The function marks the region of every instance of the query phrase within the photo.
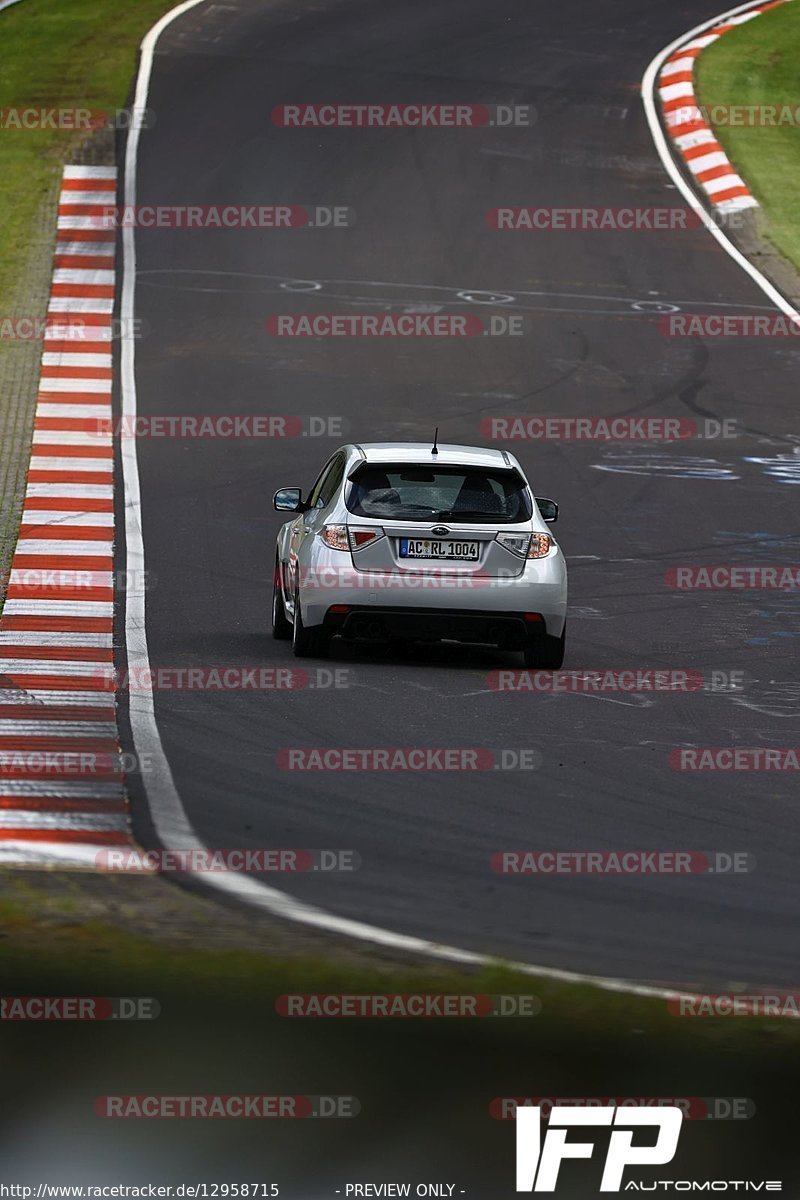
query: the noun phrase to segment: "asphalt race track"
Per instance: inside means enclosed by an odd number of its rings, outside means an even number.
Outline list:
[[[138,203],[347,205],[357,217],[352,228],[138,231],[136,312],[150,332],[136,344],[136,374],[140,415],[282,414],[334,418],[334,437],[138,439],[148,589],[147,629],[152,666],[295,666],[289,645],[270,638],[269,616],[278,486],[310,484],[340,441],[427,440],[437,423],[444,442],[481,444],[481,420],[501,415],[634,416],[736,420],[739,437],[671,443],[495,442],[518,454],[538,493],[561,503],[558,535],[571,568],[567,669],[669,668],[744,673],[741,689],[653,695],[497,694],[486,681],[490,671],[522,666],[518,656],[450,645],[396,656],[387,648],[335,646],[326,668],[344,670],[347,687],[275,691],[156,691],[156,715],[167,757],[190,821],[209,847],[348,847],[362,856],[355,874],[283,876],[277,885],[336,914],[461,947],[551,966],[647,981],[793,985],[798,916],[796,775],[776,772],[683,772],[670,769],[668,753],[680,745],[786,747],[797,742],[800,692],[792,662],[800,631],[796,592],[675,591],[664,581],[677,565],[797,563],[796,371],[800,353],[789,338],[666,338],[657,326],[665,304],[685,313],[771,313],[769,301],[702,228],[678,232],[499,232],[486,226],[484,213],[497,206],[682,207],[655,151],[637,92],[647,63],[670,40],[719,11],[719,0],[656,7],[651,0],[397,0],[379,5],[360,0],[202,4],[174,22],[159,40],[149,101],[157,120],[140,140]],[[322,102],[411,101],[532,105],[538,117],[530,128],[290,130],[270,123],[274,105]],[[527,847],[545,850],[714,850],[750,853],[757,868],[746,875],[504,877],[489,870],[492,852]],[[269,315],[417,311],[521,317],[524,335],[452,339],[283,339],[266,334]],[[310,747],[473,747],[540,752],[539,769],[484,772],[289,772],[277,766],[281,748]],[[147,846],[155,844],[144,796],[136,789],[134,831]]]

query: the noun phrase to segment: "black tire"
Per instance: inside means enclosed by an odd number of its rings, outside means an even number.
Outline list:
[[[531,641],[524,651],[524,661],[526,667],[548,670],[557,670],[561,668],[564,660],[566,643],[566,622],[561,637],[545,636]]]
[[[303,624],[298,592],[295,590],[294,607],[294,619],[292,625],[292,647],[294,655],[301,658],[326,656],[330,645],[330,635],[324,630],[320,628],[307,629]]]
[[[275,568],[273,582],[272,611],[272,635],[277,640],[289,640],[292,636],[292,624],[287,617],[284,604],[281,584],[282,570],[278,556],[276,554]]]

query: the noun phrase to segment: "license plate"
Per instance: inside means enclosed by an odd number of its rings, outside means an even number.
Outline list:
[[[477,561],[479,557],[479,543],[475,541],[448,541],[425,539],[410,539],[404,538],[399,541],[400,548],[399,552],[401,558],[444,560]]]

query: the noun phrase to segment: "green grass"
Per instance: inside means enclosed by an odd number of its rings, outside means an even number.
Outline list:
[[[665,1001],[517,974],[499,964],[470,971],[429,963],[401,965],[370,961],[366,950],[361,963],[313,955],[287,958],[249,951],[190,947],[181,949],[121,930],[106,922],[81,918],[75,903],[63,897],[54,904],[23,879],[13,898],[0,898],[0,992],[20,994],[143,994],[215,1008],[223,998],[243,1015],[254,1010],[264,1019],[274,1018],[273,999],[281,993],[433,992],[437,993],[534,994],[543,1002],[539,1016],[495,1021],[479,1018],[466,1022],[474,1028],[515,1030],[523,1045],[547,1030],[547,1039],[567,1042],[575,1037],[611,1044],[629,1040],[632,1035],[656,1046],[665,1063],[682,1054],[692,1058],[736,1052],[740,1065],[757,1066],[774,1054],[774,1066],[790,1054],[793,1072],[800,1068],[800,1023],[791,1019],[729,1018],[680,1019],[670,1015]],[[47,917],[37,914],[47,904]],[[423,1021],[422,1025],[453,1023]]]
[[[800,3],[794,0],[768,12],[723,35],[697,58],[696,85],[700,100],[703,105],[786,105],[800,117],[800,93],[798,71],[800,56]],[[763,207],[762,233],[800,270],[800,124],[777,126],[733,127],[717,126],[715,132],[735,166]]]
[[[142,0],[112,4],[98,0],[25,0],[0,14],[0,109],[67,107],[112,109],[124,107],[135,67],[137,47],[146,31],[169,6],[169,0]],[[0,129],[0,296],[6,313],[9,293],[13,295],[26,267],[32,244],[39,235],[37,218],[43,201],[52,194],[64,165],[87,134],[73,131]]]

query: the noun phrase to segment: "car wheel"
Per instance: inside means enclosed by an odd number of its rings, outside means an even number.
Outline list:
[[[330,637],[325,630],[318,628],[307,629],[303,624],[299,595],[295,590],[294,607],[294,617],[292,625],[292,647],[295,657],[324,657],[327,653],[330,641]]]
[[[289,640],[292,636],[292,625],[286,614],[281,583],[282,575],[282,570],[279,558],[276,554],[275,568],[273,582],[272,607],[272,633],[274,638],[278,640]]]
[[[524,651],[524,659],[526,667],[536,668],[548,670],[556,670],[561,668],[565,656],[566,636],[566,622],[561,637],[546,636],[533,640]]]

